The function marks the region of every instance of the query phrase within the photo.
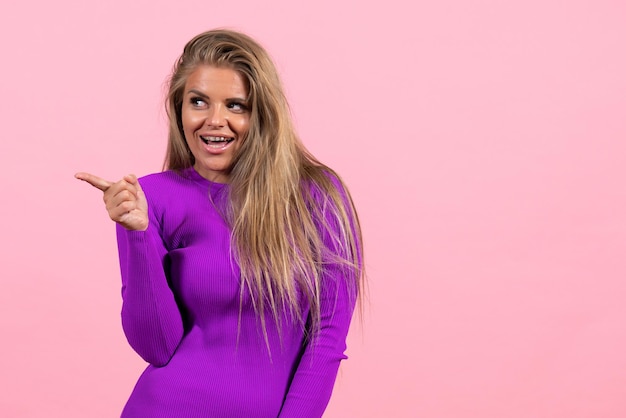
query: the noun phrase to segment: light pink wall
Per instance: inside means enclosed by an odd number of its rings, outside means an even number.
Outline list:
[[[119,325],[119,279],[113,230],[97,192],[71,178],[75,171],[88,170],[113,180],[131,171],[140,175],[159,170],[165,146],[162,83],[185,42],[200,31],[220,25],[242,29],[262,41],[273,54],[282,73],[302,138],[316,155],[343,174],[360,209],[365,233],[371,295],[363,328],[353,328],[348,360],[343,367],[326,417],[529,418],[626,417],[626,141],[626,3],[617,0],[557,1],[390,1],[371,3],[324,0],[297,7],[294,2],[125,1],[89,2],[62,0],[55,2],[16,2],[0,11],[1,90],[0,113],[2,120],[0,229],[2,236],[0,311],[0,417],[116,417],[144,364],[127,345]]]

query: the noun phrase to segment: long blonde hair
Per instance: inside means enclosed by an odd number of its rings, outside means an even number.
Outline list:
[[[232,68],[240,74],[247,84],[250,127],[234,160],[229,174],[229,198],[225,216],[232,230],[232,245],[242,276],[241,297],[245,288],[250,292],[255,309],[260,318],[266,340],[266,311],[271,312],[279,327],[286,313],[297,319],[314,337],[320,328],[320,307],[325,273],[330,269],[340,269],[341,279],[346,281],[349,298],[360,298],[363,278],[363,256],[360,224],[349,193],[337,174],[312,156],[301,143],[294,130],[289,109],[276,68],[266,51],[249,36],[231,30],[213,30],[198,35],[188,42],[175,65],[170,79],[166,105],[170,125],[168,145],[164,169],[181,170],[194,165],[194,158],[185,140],[181,115],[185,83],[189,75],[200,65]],[[309,318],[304,317],[303,306],[310,306]]]

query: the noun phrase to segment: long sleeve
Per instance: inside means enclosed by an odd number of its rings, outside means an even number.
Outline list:
[[[278,418],[318,418],[322,416],[330,399],[341,360],[348,359],[344,353],[346,349],[346,339],[357,297],[355,270],[341,264],[335,260],[328,265],[322,280],[320,307],[320,333],[307,343]],[[346,255],[346,250],[341,251],[338,238],[340,229],[339,220],[328,211],[329,200],[322,196],[319,191],[314,190],[313,194],[322,206],[322,211],[326,221],[326,225],[319,225],[326,250],[334,255],[341,254]],[[347,192],[336,178],[330,177],[343,199],[343,203],[347,208],[350,203]],[[350,218],[350,232],[357,238],[355,220]],[[361,264],[361,254],[356,254],[357,262]]]
[[[321,320],[319,336],[306,346],[279,416],[281,418],[317,418],[321,417],[330,399],[336,376],[341,361],[347,358],[344,353],[346,346],[346,337],[354,308],[354,295],[350,295],[346,279],[339,274],[339,269],[333,269],[327,278],[321,302]]]
[[[327,268],[321,274],[319,288],[321,313],[318,333],[309,342],[300,322],[287,316],[281,329],[276,321],[268,320],[265,337],[249,291],[242,287],[239,265],[233,257],[231,230],[223,217],[222,204],[228,196],[230,186],[209,182],[191,168],[179,172],[168,171],[147,176],[139,179],[148,200],[149,226],[146,232],[128,231],[119,226],[118,237],[122,277],[122,316],[124,331],[131,346],[150,364],[137,383],[122,415],[129,418],[142,417],[167,418],[197,417],[320,418],[331,394],[339,364],[345,357],[345,341],[356,297],[354,270],[346,269],[336,262],[336,245],[341,227],[331,218],[320,231],[326,257],[321,260]],[[325,202],[322,198],[319,203],[316,219],[327,216]],[[302,306],[304,315],[308,313],[308,306]]]
[[[129,344],[144,360],[156,366],[162,366],[168,363],[183,335],[183,326],[181,314],[167,280],[164,263],[167,252],[162,241],[159,224],[150,207],[149,211],[150,217],[149,228],[145,231],[129,231],[118,225],[117,232],[122,282],[122,325]]]

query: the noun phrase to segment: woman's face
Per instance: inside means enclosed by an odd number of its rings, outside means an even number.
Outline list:
[[[227,183],[233,159],[240,147],[249,127],[250,114],[246,100],[248,92],[244,81],[240,74],[231,68],[217,67],[206,65],[200,65],[192,72],[186,81],[182,106],[182,123],[186,141],[195,159],[194,167],[199,174],[205,178],[214,182]]]

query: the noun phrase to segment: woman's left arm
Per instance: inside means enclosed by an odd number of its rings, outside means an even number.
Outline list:
[[[346,280],[341,273],[341,269],[337,267],[330,270],[328,275],[324,279],[324,289],[322,293],[320,327],[319,333],[312,342],[307,345],[291,384],[279,416],[279,418],[321,418],[329,402],[338,370],[341,360],[348,358],[344,353],[346,346],[346,338],[355,304],[356,296]]]
[[[359,227],[357,219],[349,218],[350,226],[346,228],[355,237],[357,254],[354,263],[359,266],[358,271],[339,262],[330,263],[322,277],[320,297],[320,331],[307,343],[283,404],[279,418],[317,418],[321,417],[329,402],[341,360],[347,359],[345,352],[347,335],[357,299],[358,283],[362,261]],[[325,225],[319,225],[326,250],[334,254],[344,254],[349,251],[339,249],[338,238],[341,230],[339,218],[324,210]],[[333,176],[329,176],[340,196],[346,212],[350,215],[351,200],[346,190],[338,179]],[[319,198],[324,195],[313,188],[313,196]],[[330,202],[324,197],[322,201]],[[326,204],[321,205],[328,208]]]

